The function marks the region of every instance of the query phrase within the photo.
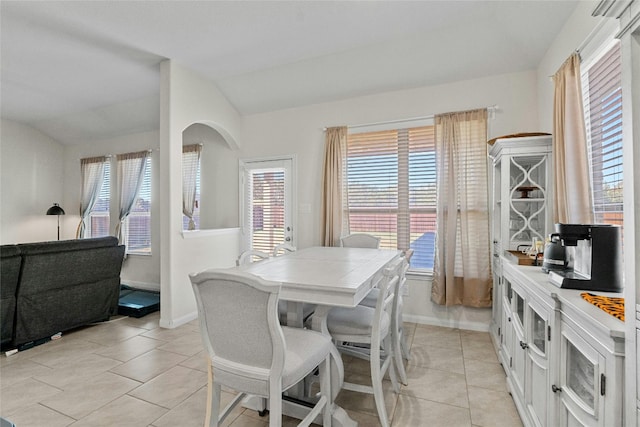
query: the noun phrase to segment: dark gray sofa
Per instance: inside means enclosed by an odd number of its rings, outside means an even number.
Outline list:
[[[18,247],[14,245],[5,245],[0,247],[0,319],[1,323],[0,344],[4,345],[11,342],[13,338],[15,310],[16,304],[16,295],[22,259]]]
[[[106,320],[117,311],[120,283],[120,274],[124,255],[125,247],[119,245],[115,237],[22,244],[16,245],[21,261],[19,278],[15,292],[15,311],[10,343],[12,347],[50,337],[54,334],[92,323]],[[3,344],[5,337],[5,317],[3,312]],[[4,256],[2,260],[3,280],[4,289]]]

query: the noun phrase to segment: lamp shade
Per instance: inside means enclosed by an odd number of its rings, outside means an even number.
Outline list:
[[[53,206],[52,206],[47,210],[46,215],[65,215],[65,213],[64,209],[60,207],[58,203],[54,203]]]

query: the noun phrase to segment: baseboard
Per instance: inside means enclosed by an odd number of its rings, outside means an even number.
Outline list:
[[[458,329],[470,330],[484,332],[489,332],[489,324],[483,322],[461,321],[454,319],[432,317],[413,315],[405,315],[403,317],[403,321],[412,323],[453,328]]]
[[[133,281],[129,280],[121,280],[121,284],[127,285],[133,288],[144,290],[159,292],[160,292],[161,289],[160,284],[144,282]]]
[[[192,321],[198,318],[198,314],[197,311],[194,311],[178,318],[169,320],[163,317],[161,311],[161,317],[159,322],[159,326],[163,328],[171,329],[176,328]]]

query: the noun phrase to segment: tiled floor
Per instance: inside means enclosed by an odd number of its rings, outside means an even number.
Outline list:
[[[106,323],[67,333],[60,339],[8,357],[0,356],[0,414],[20,427],[93,426],[129,426],[178,427],[203,426],[206,395],[206,365],[196,321],[172,330],[158,328],[158,313],[139,319],[120,317]],[[423,325],[407,324],[406,331],[411,347],[412,358],[407,365],[409,386],[402,386],[399,394],[392,393],[390,381],[386,381],[387,408],[393,426],[479,426],[490,427],[522,425],[512,400],[506,389],[504,372],[499,364],[488,334]],[[373,396],[342,390],[337,401],[360,426],[379,426]],[[226,426],[240,427],[267,426],[267,418],[260,418],[255,411],[238,408],[225,422]],[[368,368],[366,362],[356,359],[345,358],[345,376],[353,382],[368,381]],[[286,419],[284,425],[296,425],[294,420]],[[225,401],[233,396],[225,392]]]

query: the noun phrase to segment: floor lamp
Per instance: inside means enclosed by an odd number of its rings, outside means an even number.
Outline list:
[[[56,215],[57,217],[57,237],[59,241],[60,239],[60,221],[59,216],[61,215],[65,215],[65,213],[64,209],[60,207],[58,203],[54,203],[53,206],[48,209],[46,213],[48,215]]]

